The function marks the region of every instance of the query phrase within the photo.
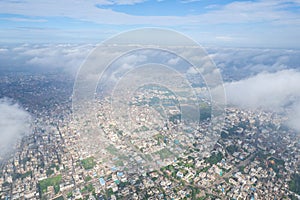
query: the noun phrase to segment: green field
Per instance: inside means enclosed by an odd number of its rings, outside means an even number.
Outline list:
[[[61,184],[62,175],[59,175],[51,178],[49,178],[39,181],[39,189],[41,194],[43,194],[47,192],[48,185],[49,186],[53,186],[55,190],[56,193],[58,193],[60,189],[59,186],[60,182]]]
[[[94,157],[91,157],[81,160],[81,163],[84,168],[84,169],[88,170],[93,168],[96,164],[95,160],[94,162]]]
[[[213,154],[209,157],[205,159],[206,163],[210,163],[211,165],[216,164],[221,161],[223,157],[222,153],[218,152],[217,154]]]
[[[292,176],[292,180],[289,182],[289,186],[290,190],[299,195],[300,195],[300,176],[299,174],[295,174]]]
[[[116,147],[112,145],[111,145],[107,147],[106,146],[106,150],[111,154],[114,155],[118,155],[118,149],[116,149]]]
[[[160,158],[163,159],[169,158],[174,154],[172,152],[167,149],[163,149],[155,153],[158,154],[159,154]]]

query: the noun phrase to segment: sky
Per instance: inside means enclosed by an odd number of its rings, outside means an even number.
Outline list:
[[[0,43],[98,43],[120,32],[143,27],[156,27],[172,29],[184,33],[203,45],[215,45],[222,46],[245,47],[300,48],[300,0],[258,0],[254,1],[210,0],[87,0],[64,0],[58,1],[42,0],[0,0]]]

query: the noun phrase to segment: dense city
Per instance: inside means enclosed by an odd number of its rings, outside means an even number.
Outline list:
[[[143,91],[143,99],[139,93],[130,103],[136,122],[128,129],[120,126],[109,114],[110,105],[107,100],[101,100],[91,113],[96,116],[95,121],[73,119],[71,113],[69,96],[71,87],[56,80],[51,82],[46,86],[39,86],[45,90],[27,91],[35,98],[28,100],[28,94],[8,91],[15,86],[22,90],[30,84],[38,84],[42,76],[25,76],[16,80],[8,75],[1,81],[1,85],[6,85],[7,91],[2,91],[1,96],[5,96],[9,93],[15,98],[20,100],[25,108],[31,112],[34,117],[32,124],[32,133],[24,137],[15,148],[14,153],[1,161],[0,185],[0,199],[7,199],[252,199],[300,199],[300,193],[300,145],[299,134],[285,125],[286,118],[278,114],[260,110],[242,109],[230,106],[226,107],[226,115],[224,121],[212,130],[220,129],[219,137],[212,137],[209,128],[210,121],[209,117],[203,117],[195,129],[191,129],[177,118],[176,101],[173,97],[165,98],[171,95],[166,91],[153,87],[147,94]],[[48,107],[34,103],[37,96],[43,97]],[[45,95],[48,91],[56,91],[56,96]],[[145,133],[151,136],[144,138],[137,138]],[[158,118],[164,114],[168,116],[167,120]],[[87,131],[101,129],[102,133]],[[58,93],[64,94],[56,97]]]

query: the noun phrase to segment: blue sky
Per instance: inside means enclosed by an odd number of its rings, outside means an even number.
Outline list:
[[[201,44],[211,45],[251,47],[300,48],[300,0],[268,0],[246,1],[218,0],[107,0],[63,0],[54,2],[49,0],[0,0],[0,43],[97,43],[117,33],[132,29],[146,27],[157,27],[173,29],[191,37]]]

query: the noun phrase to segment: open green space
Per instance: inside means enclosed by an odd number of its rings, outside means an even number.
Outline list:
[[[60,189],[59,187],[59,183],[60,184],[62,179],[62,175],[60,175],[53,177],[49,178],[39,181],[39,189],[41,194],[43,194],[47,192],[47,188],[50,186],[53,186],[55,190],[55,193],[58,193]]]
[[[84,169],[88,170],[93,168],[96,164],[95,160],[94,162],[94,157],[91,157],[81,160],[81,163],[84,168]]]

